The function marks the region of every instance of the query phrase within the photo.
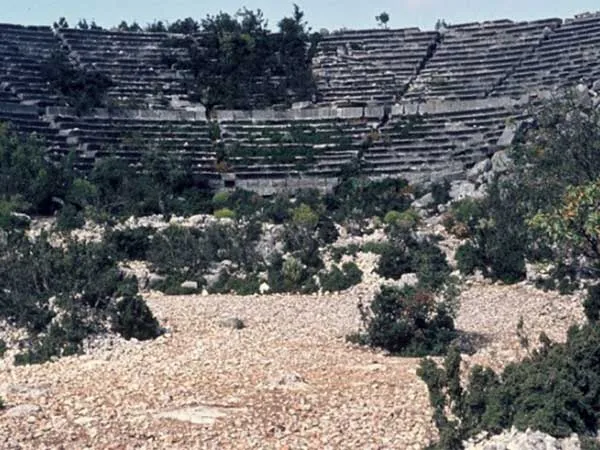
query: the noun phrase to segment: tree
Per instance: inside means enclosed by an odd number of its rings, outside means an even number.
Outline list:
[[[65,17],[60,17],[58,21],[53,23],[53,28],[56,29],[68,29],[69,27],[69,25]]]
[[[386,12],[382,12],[382,13],[377,16],[376,15],[376,20],[379,26],[384,28],[387,29],[387,24],[389,21],[390,17],[388,13]]]
[[[190,35],[198,32],[200,28],[200,24],[192,18],[189,17],[182,20],[180,19],[176,21],[168,26],[168,31],[172,33],[190,34]]]

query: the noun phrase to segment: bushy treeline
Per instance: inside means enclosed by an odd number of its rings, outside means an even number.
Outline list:
[[[545,286],[568,288],[574,275],[594,277],[600,262],[595,224],[595,207],[600,202],[596,186],[600,177],[600,160],[597,149],[600,144],[600,112],[590,104],[582,103],[573,94],[532,106],[532,117],[519,128],[515,143],[504,159],[506,170],[489,183],[487,197],[481,200],[466,199],[453,205],[444,222],[448,230],[468,240],[457,252],[458,267],[466,274],[478,269],[486,276],[508,282],[523,280],[526,274],[526,261],[554,263],[554,279],[544,281]]]
[[[187,48],[187,58],[171,60],[172,56],[167,49],[164,59],[177,67],[190,70],[193,75],[193,82],[188,85],[191,99],[200,102],[208,108],[221,107],[231,109],[243,109],[267,107],[276,104],[290,105],[292,101],[311,100],[316,91],[310,64],[320,35],[311,32],[304,20],[304,14],[295,4],[293,16],[281,19],[276,33],[270,31],[261,11],[243,9],[234,15],[223,13],[213,16],[209,16],[191,28],[197,31],[193,38],[173,40],[167,44]]]

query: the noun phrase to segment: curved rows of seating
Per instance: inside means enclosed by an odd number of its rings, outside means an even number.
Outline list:
[[[174,70],[168,65],[169,60],[164,56],[168,53],[171,57],[186,56],[186,49],[176,48],[169,44],[174,35],[164,33],[124,32],[119,31],[60,29],[59,34],[75,58],[84,66],[93,68],[110,76],[115,85],[108,93],[116,104],[126,108],[147,105],[155,107],[168,107],[171,96],[182,98],[186,96],[184,81],[186,77],[185,72]]]
[[[560,26],[547,35],[547,39],[540,44],[494,91],[492,95],[497,96],[519,96],[535,90],[551,90],[581,83],[591,85],[595,81],[600,79],[600,13],[595,14],[586,14],[566,21]]]
[[[96,159],[109,156],[121,158],[131,164],[137,164],[144,153],[154,151],[171,153],[191,164],[195,172],[208,175],[214,174],[216,159],[209,137],[208,124],[204,121],[180,120],[165,120],[119,117],[81,117],[59,114],[52,118],[53,124],[68,144],[78,149],[80,167],[90,171]]]
[[[529,22],[515,23],[507,20],[451,26],[443,31],[443,36],[433,55],[411,85],[405,99],[436,98],[450,100],[467,100],[483,98],[509,74],[515,67],[519,66],[550,32],[560,24],[559,18]]]
[[[325,36],[319,45],[318,52],[313,61],[313,69],[323,101],[327,102],[338,101],[362,101],[393,102],[402,96],[410,82],[433,49],[439,34],[432,31],[421,31],[417,29],[400,29],[398,30],[379,30],[345,31]]]
[[[374,134],[371,144],[365,149],[364,158],[367,173],[374,177],[391,176],[400,174],[411,180],[428,179],[432,174],[450,176],[464,172],[465,168],[485,158],[498,149],[497,143],[513,113],[505,107],[482,107],[484,108],[425,114],[413,114],[394,117]]]
[[[42,74],[42,64],[59,46],[58,40],[49,27],[37,26],[23,26],[7,24],[0,24],[0,102],[19,102],[25,104],[53,104],[56,99]]]

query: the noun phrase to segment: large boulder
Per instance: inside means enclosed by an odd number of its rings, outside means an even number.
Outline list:
[[[492,164],[491,160],[486,158],[473,166],[467,173],[467,180],[474,183],[478,181],[483,174],[490,171],[492,168]]]
[[[501,174],[509,172],[513,166],[513,161],[508,155],[506,150],[502,150],[495,152],[491,159],[492,168],[492,172],[496,174]]]

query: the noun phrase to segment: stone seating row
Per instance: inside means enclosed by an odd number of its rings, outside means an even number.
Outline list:
[[[517,97],[532,91],[565,87],[580,83],[591,85],[598,77],[600,70],[600,14],[591,14],[565,21],[563,25],[553,30],[543,42],[490,94],[494,96],[512,96]]]

